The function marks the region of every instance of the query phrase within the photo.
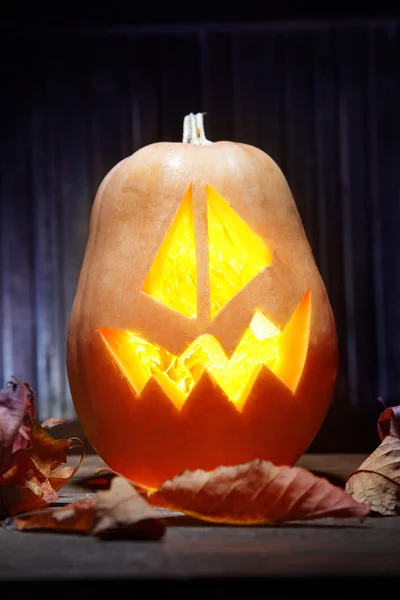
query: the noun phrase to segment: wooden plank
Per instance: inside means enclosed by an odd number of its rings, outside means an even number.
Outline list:
[[[203,94],[204,110],[207,114],[205,121],[206,135],[211,141],[225,140],[238,141],[234,129],[233,106],[233,76],[232,53],[232,37],[228,34],[223,35],[211,34],[207,38],[207,50],[203,45]]]
[[[316,198],[315,175],[315,168],[316,162],[313,130],[312,57],[311,37],[306,33],[295,33],[290,35],[285,33],[284,40],[284,58],[285,80],[283,101],[285,108],[285,137],[286,175],[298,208],[309,241],[318,263],[319,249],[319,237],[317,231],[317,221],[316,217],[318,210]]]
[[[90,108],[88,104],[87,91],[88,72],[85,47],[83,43],[75,45],[75,51],[72,55],[69,50],[69,44],[64,43],[59,45],[59,55],[53,67],[54,103],[52,107],[52,119],[51,124],[56,151],[57,162],[56,166],[57,192],[59,203],[58,227],[60,250],[59,302],[60,308],[60,345],[59,350],[62,385],[60,392],[61,413],[69,420],[75,416],[66,373],[66,337],[69,317],[73,302],[87,241],[89,218],[94,196],[90,178],[89,133]]]
[[[162,69],[161,65],[162,55],[160,51],[160,42],[157,38],[152,40],[146,38],[142,39],[133,38],[130,42],[127,63],[130,73],[130,93],[129,97],[130,107],[132,137],[134,150],[138,149],[149,144],[158,142],[162,140],[161,112],[161,76]],[[145,56],[145,61],[141,58]]]
[[[250,526],[242,527],[212,524],[159,509],[159,514],[166,520],[167,528],[164,539],[153,542],[118,539],[103,541],[92,536],[40,533],[19,533],[10,528],[0,528],[0,578],[3,592],[10,581],[29,582],[35,580],[43,591],[49,579],[49,564],[51,568],[51,586],[64,581],[61,591],[88,593],[83,582],[90,584],[91,591],[96,582],[103,587],[110,585],[110,591],[118,590],[118,581],[130,582],[136,587],[143,583],[143,591],[156,590],[158,582],[162,591],[172,589],[176,594],[193,594],[194,590],[215,597],[225,597],[228,588],[232,597],[260,597],[260,584],[270,592],[276,584],[278,592],[292,590],[297,593],[303,589],[309,595],[318,597],[326,585],[337,593],[342,593],[351,579],[355,580],[358,589],[376,587],[377,591],[400,575],[400,517],[382,518],[367,517],[362,523],[359,519],[319,519],[315,521],[293,522],[278,526]],[[356,455],[317,455],[303,458],[302,465],[317,471],[345,477],[365,457]],[[59,492],[67,500],[94,496],[94,490],[84,480],[105,463],[95,456],[88,458],[74,479]],[[78,582],[80,586],[69,588],[69,582]]]
[[[272,33],[267,35],[255,34],[234,34],[233,39],[233,90],[234,124],[235,138],[239,141],[257,146],[271,156],[282,170],[285,171],[285,163],[283,135],[284,119],[283,105],[282,101],[284,78],[282,36]]]
[[[339,348],[339,366],[334,398],[335,403],[348,404],[347,346],[346,341],[347,321],[344,288],[344,267],[345,258],[343,248],[343,217],[340,199],[339,174],[339,152],[337,130],[337,105],[338,87],[335,37],[330,33],[316,33],[312,37],[313,79],[314,135],[316,166],[315,170],[316,184],[316,234],[318,238],[318,254],[316,258],[333,310],[338,334]]]
[[[115,164],[125,157],[125,153],[131,145],[129,123],[124,98],[125,83],[123,69],[123,62],[120,58],[123,54],[124,47],[117,41],[113,44],[104,44],[96,40],[91,40],[86,52],[87,60],[87,87],[89,114],[89,131],[92,184],[93,195],[95,194],[102,180]]]
[[[182,37],[174,37],[169,39],[161,38],[159,48],[159,59],[161,63],[161,84],[160,88],[161,98],[161,139],[167,141],[182,141],[183,123],[184,116],[191,113],[203,112],[201,93],[201,64],[199,40],[194,36],[184,36]]]
[[[339,121],[341,193],[344,231],[343,241],[344,247],[345,290],[347,317],[347,350],[349,386],[349,401],[354,404],[361,402],[365,405],[377,404],[376,355],[376,337],[374,329],[373,270],[373,262],[370,224],[371,214],[368,174],[370,168],[368,150],[370,141],[367,135],[367,70],[365,57],[367,53],[367,38],[365,33],[356,30],[338,33],[339,85]]]
[[[399,226],[400,222],[400,187],[398,181],[398,176],[400,161],[400,119],[399,114],[400,92],[399,82],[400,48],[399,28],[388,28],[370,35],[369,39],[370,45],[369,131],[373,144],[370,157],[370,168],[372,204],[371,236],[373,241],[374,297],[376,312],[375,324],[377,345],[377,361],[378,373],[377,394],[383,396],[387,403],[392,405],[400,403],[400,314],[398,308],[398,300],[400,292],[400,272],[399,268],[400,246]]]
[[[35,365],[37,356],[36,351],[34,317],[34,296],[33,255],[34,239],[32,230],[33,210],[30,170],[29,121],[28,114],[30,94],[26,90],[32,91],[33,77],[33,66],[26,57],[17,67],[12,59],[5,67],[3,75],[7,85],[7,93],[2,94],[0,105],[1,133],[1,218],[0,223],[2,312],[1,317],[2,366],[1,378],[3,383],[13,375],[29,382],[36,388],[37,382]],[[10,58],[17,52],[16,45],[10,44],[8,50]]]
[[[32,181],[34,242],[31,249],[34,258],[35,304],[35,313],[33,321],[36,331],[37,408],[38,416],[45,418],[49,416],[62,417],[64,412],[63,407],[64,386],[61,348],[66,339],[61,330],[61,312],[62,292],[60,287],[62,247],[59,234],[59,220],[61,205],[58,184],[56,136],[54,113],[56,101],[54,82],[52,75],[52,63],[46,57],[45,48],[41,47],[34,53],[38,65],[35,84],[29,107],[30,121],[28,141],[30,145],[30,174]]]
[[[127,64],[131,74],[131,90],[130,94],[132,129],[135,149],[153,143],[163,141],[178,142],[182,140],[183,119],[186,114],[202,111],[201,98],[201,73],[200,46],[198,38],[193,35],[184,36],[135,39],[130,42],[129,62]]]

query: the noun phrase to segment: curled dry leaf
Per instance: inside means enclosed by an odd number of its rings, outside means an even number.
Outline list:
[[[347,494],[359,502],[369,504],[373,512],[387,516],[400,515],[400,406],[385,409],[378,419],[378,432],[382,441],[375,451],[361,464],[359,468],[349,475],[346,484],[345,490]]]
[[[13,520],[18,530],[31,530],[36,529],[56,531],[84,533],[107,537],[124,537],[153,540],[160,539],[165,531],[165,524],[129,482],[121,477],[117,477],[112,481],[110,490],[98,492],[96,499],[89,499],[79,500],[60,508],[48,508],[20,515]]]
[[[119,476],[112,478],[110,490],[97,492],[97,501],[95,510],[96,516],[96,521],[92,532],[97,535],[120,536],[126,536],[144,539],[158,539],[162,537],[165,531],[165,522],[159,518],[153,509],[128,480]]]
[[[0,517],[14,515],[27,510],[44,506],[58,499],[57,491],[71,478],[80,466],[84,456],[84,447],[81,441],[82,452],[80,461],[76,467],[60,467],[65,463],[73,440],[55,440],[49,432],[35,421],[35,409],[34,392],[27,383],[14,379],[0,393]]]
[[[369,504],[372,511],[385,515],[395,515],[400,514],[400,440],[392,436],[387,436],[374,452],[363,462],[357,470],[350,474],[346,483],[345,490],[347,494],[359,502]]]
[[[400,406],[396,406],[394,407],[390,407],[383,411],[379,417],[378,422],[378,433],[381,440],[384,440],[386,436],[392,436],[400,439]]]
[[[352,499],[340,488],[333,485],[323,478],[317,477],[302,467],[276,466],[269,461],[254,460],[250,462],[234,466],[222,466],[210,472],[201,470],[187,471],[164,483],[158,491],[149,494],[149,502],[154,505],[181,511],[205,520],[216,522],[246,524],[275,524],[298,519],[313,519],[321,517],[365,517],[369,511],[368,507]]]
[[[94,520],[94,508],[96,501],[95,499],[82,499],[58,508],[46,508],[20,515],[14,519],[14,524],[18,530],[54,530],[67,532],[88,533],[91,531]]]
[[[8,471],[0,477],[0,509],[3,514],[8,515],[12,515],[27,510],[44,506],[58,499],[58,495],[51,485],[47,478],[38,467],[32,458],[23,449],[14,454],[12,458],[12,463]]]
[[[32,431],[32,436],[31,440],[32,444],[30,455],[43,473],[48,479],[53,488],[57,491],[70,480],[80,467],[83,461],[85,453],[84,443],[78,438],[62,439],[54,439],[49,432],[36,422]],[[81,456],[76,466],[60,467],[66,463],[69,451],[75,442],[81,446]]]

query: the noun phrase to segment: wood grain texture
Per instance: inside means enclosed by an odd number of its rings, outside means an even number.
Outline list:
[[[17,532],[9,528],[0,528],[0,580],[3,592],[37,582],[46,590],[46,582],[64,582],[58,593],[84,597],[89,583],[91,592],[99,586],[117,593],[120,582],[133,582],[135,591],[173,591],[173,597],[186,597],[189,592],[200,598],[205,591],[211,597],[233,597],[264,597],[267,591],[292,592],[307,591],[308,596],[319,598],[323,588],[326,595],[346,594],[349,581],[354,579],[358,591],[389,585],[400,576],[400,517],[368,518],[362,523],[357,519],[321,519],[317,521],[295,522],[272,527],[210,525],[180,514],[158,509],[160,515],[166,520],[167,530],[164,539],[156,542],[118,541],[99,542],[97,538],[63,534]],[[305,455],[298,464],[331,478],[344,478],[361,463],[366,455]],[[96,455],[87,458],[75,477],[62,489],[59,504],[94,496],[95,492],[86,481],[103,463]]]

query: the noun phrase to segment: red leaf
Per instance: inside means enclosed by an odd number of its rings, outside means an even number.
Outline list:
[[[210,472],[199,470],[185,472],[164,483],[159,490],[149,495],[149,502],[153,505],[157,505],[184,512],[208,521],[244,524],[254,524],[263,523],[272,524],[301,519],[313,519],[321,517],[365,517],[369,511],[368,507],[357,502],[348,496],[342,489],[331,484],[326,479],[317,477],[304,468],[284,466],[278,467],[267,461],[255,460],[248,463],[230,467],[222,466]]]
[[[395,437],[400,438],[400,406],[396,406],[394,407],[390,407],[383,411],[379,417],[378,422],[378,433],[382,442],[386,436],[391,436]]]

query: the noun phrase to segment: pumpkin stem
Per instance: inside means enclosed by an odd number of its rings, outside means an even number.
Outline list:
[[[187,143],[197,145],[207,145],[213,143],[205,138],[205,134],[203,121],[203,117],[205,113],[191,113],[185,116],[183,126],[183,143]]]

